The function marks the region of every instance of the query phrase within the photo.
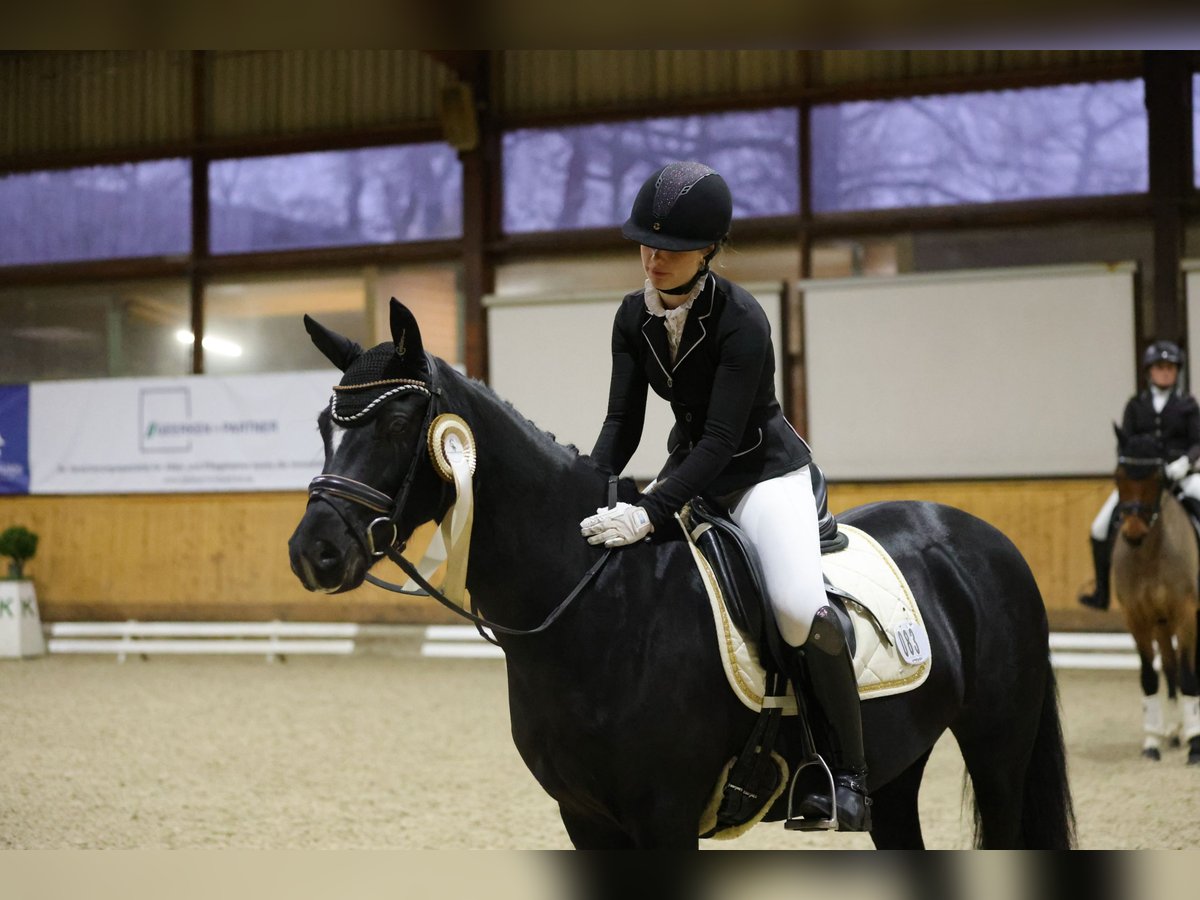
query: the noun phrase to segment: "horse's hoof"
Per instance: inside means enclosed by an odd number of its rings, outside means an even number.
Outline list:
[[[1182,742],[1179,736],[1176,735],[1171,737],[1168,741],[1168,747],[1171,749],[1178,749],[1182,746]]]
[[[1187,766],[1200,766],[1200,752],[1194,751],[1189,753],[1187,761]]]
[[[1159,749],[1155,748],[1147,748],[1142,750],[1142,757],[1157,762],[1161,760],[1161,755]]]

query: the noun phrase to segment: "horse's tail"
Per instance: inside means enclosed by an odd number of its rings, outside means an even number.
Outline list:
[[[1032,849],[1071,849],[1075,842],[1075,818],[1068,778],[1066,756],[1060,717],[1057,685],[1053,669],[1047,661],[1047,672],[1038,727],[1024,784],[1021,820],[1021,842],[1024,847]]]

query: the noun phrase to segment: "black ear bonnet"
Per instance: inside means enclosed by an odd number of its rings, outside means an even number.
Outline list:
[[[363,424],[371,420],[386,400],[406,392],[429,393],[420,389],[428,382],[428,364],[422,355],[419,366],[397,354],[395,344],[384,343],[364,352],[350,364],[336,388],[331,403],[331,413],[335,422],[344,425]]]

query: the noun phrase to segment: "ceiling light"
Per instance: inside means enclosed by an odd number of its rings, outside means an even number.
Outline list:
[[[207,334],[202,340],[202,346],[205,350],[217,355],[232,357],[240,357],[243,352],[242,347],[235,342]],[[175,332],[176,340],[183,344],[194,344],[194,333],[181,329]]]

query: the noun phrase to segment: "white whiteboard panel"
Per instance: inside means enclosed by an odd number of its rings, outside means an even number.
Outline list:
[[[1186,260],[1182,264],[1185,276],[1187,327],[1187,342],[1186,377],[1189,390],[1194,394],[1200,392],[1200,376],[1194,374],[1200,370],[1196,366],[1197,354],[1200,354],[1200,260]]]
[[[1136,384],[1130,363],[1134,339],[1134,267],[1122,266],[1061,266],[915,275],[881,279],[810,280],[799,284],[804,294],[809,430],[815,458],[830,479],[920,479],[1103,474],[1111,471],[1116,456],[1112,428]]]
[[[490,384],[494,391],[542,429],[552,432],[561,444],[574,443],[584,454],[592,449],[606,414],[611,365],[611,340],[613,321],[622,296],[608,293],[571,295],[494,295],[487,298]],[[641,444],[623,474],[648,481],[656,475],[666,458],[666,441],[673,419],[669,405],[650,390]],[[763,306],[775,336],[777,392],[781,390],[781,318],[780,285],[745,285]]]

